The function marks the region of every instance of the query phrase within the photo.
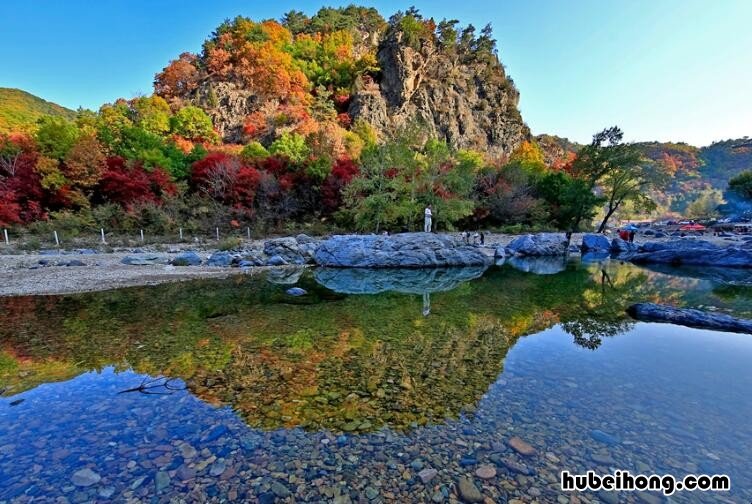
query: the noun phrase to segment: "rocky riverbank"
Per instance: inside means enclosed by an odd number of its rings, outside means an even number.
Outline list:
[[[288,270],[317,265],[343,268],[441,268],[462,266],[485,269],[495,260],[497,264],[507,263],[520,270],[538,274],[554,274],[565,269],[568,254],[582,254],[583,260],[598,260],[610,256],[641,263],[669,267],[673,264],[727,266],[752,269],[752,242],[741,236],[732,239],[719,237],[689,238],[637,236],[635,244],[597,234],[573,234],[568,242],[564,233],[543,233],[532,235],[487,234],[484,245],[463,242],[458,234],[406,233],[392,236],[370,235],[344,235],[321,239],[305,235],[240,242],[234,250],[221,250],[187,244],[174,244],[104,251],[92,249],[21,251],[0,247],[0,296],[74,293],[203,278],[218,278],[273,269],[286,276]]]

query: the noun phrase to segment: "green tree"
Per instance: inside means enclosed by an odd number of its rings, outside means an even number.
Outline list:
[[[716,218],[720,215],[719,208],[724,202],[720,191],[711,189],[701,192],[692,202],[688,204],[684,214],[688,217],[695,219],[712,218]]]
[[[353,215],[356,227],[361,230],[373,229],[377,233],[385,226],[391,226],[408,213],[405,208],[411,206],[410,202],[416,200],[411,186],[405,183],[404,177],[398,175],[398,167],[404,168],[406,164],[415,165],[414,154],[405,142],[390,141],[380,145],[371,145],[362,153],[360,173],[346,188],[344,192],[345,203]]]
[[[743,199],[744,200],[752,200],[752,171],[745,171],[730,179],[728,185],[728,192],[732,198],[734,197]]]
[[[80,133],[75,124],[59,116],[43,116],[37,121],[38,127],[35,137],[38,146],[41,153],[46,156],[53,159],[62,160],[77,141]]]
[[[544,173],[536,182],[536,194],[545,201],[548,217],[557,229],[574,230],[579,230],[579,223],[589,221],[594,217],[597,207],[603,203],[604,199],[596,195],[588,183],[584,180],[573,177],[562,171]]]
[[[306,143],[305,138],[299,134],[285,132],[276,140],[270,145],[269,152],[272,154],[282,156],[288,158],[293,164],[301,164],[307,160],[310,154],[310,149]]]
[[[159,135],[166,135],[170,130],[170,120],[172,113],[168,103],[160,96],[154,95],[149,97],[139,97],[130,101],[134,121],[137,126],[151,133]]]
[[[200,108],[193,106],[187,106],[180,109],[171,120],[171,128],[173,132],[185,138],[196,141],[207,141],[214,142],[216,137],[211,120],[207,114]]]
[[[606,204],[604,217],[598,228],[598,232],[604,231],[610,218],[624,202],[630,201],[638,208],[648,210],[654,208],[654,204],[647,194],[648,189],[661,185],[661,172],[653,168],[648,161],[643,158],[639,149],[634,144],[623,143],[623,133],[617,126],[605,129],[594,136],[592,142],[580,150],[572,166],[572,170],[575,176],[583,180],[591,190],[599,188],[603,195]],[[584,200],[574,223],[574,230],[578,229],[582,219],[589,212],[584,206],[592,201]]]

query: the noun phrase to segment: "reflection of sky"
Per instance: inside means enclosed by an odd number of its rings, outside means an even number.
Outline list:
[[[0,472],[6,475],[0,500],[25,490],[45,496],[69,484],[72,473],[84,466],[93,467],[104,479],[96,488],[113,485],[118,494],[143,475],[150,490],[163,449],[171,455],[160,462],[164,471],[175,471],[183,462],[178,445],[183,441],[261,477],[292,460],[346,460],[356,456],[358,468],[371,467],[372,476],[388,487],[401,476],[383,471],[377,459],[363,453],[357,439],[378,439],[383,456],[398,459],[408,445],[422,450],[445,450],[447,467],[442,467],[436,481],[451,483],[455,476],[449,472],[466,451],[455,440],[487,446],[516,434],[561,460],[559,469],[593,469],[589,454],[606,449],[615,462],[613,466],[634,470],[637,460],[655,471],[683,475],[690,469],[728,471],[735,489],[748,500],[750,496],[752,466],[748,456],[752,441],[752,403],[748,392],[752,387],[752,340],[749,336],[639,323],[629,333],[606,339],[595,352],[572,344],[572,337],[557,327],[520,339],[507,355],[503,372],[480,402],[475,417],[414,430],[407,435],[375,433],[340,443],[321,443],[327,433],[292,431],[261,432],[246,427],[229,408],[214,408],[182,390],[169,395],[117,394],[141,383],[142,377],[130,372],[115,374],[110,367],[99,373],[87,373],[67,382],[43,385],[0,402]],[[621,445],[607,447],[597,444],[588,434],[596,428],[621,439]],[[185,494],[191,489],[173,479],[171,490]],[[249,478],[233,477],[232,481],[251,492]],[[130,459],[139,462],[133,470],[125,468]],[[329,473],[310,473],[310,478],[327,477]],[[15,407],[8,404],[21,397],[25,401]],[[689,495],[674,496],[680,503]],[[536,466],[537,459],[526,462]]]

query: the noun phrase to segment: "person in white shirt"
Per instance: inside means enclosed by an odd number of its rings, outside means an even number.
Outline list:
[[[424,214],[425,218],[424,219],[424,232],[429,233],[431,232],[432,222],[432,214],[431,205],[428,205],[425,209]]]

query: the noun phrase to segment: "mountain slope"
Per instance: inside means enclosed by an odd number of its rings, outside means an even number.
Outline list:
[[[37,119],[43,115],[50,115],[61,116],[70,119],[75,118],[76,112],[51,102],[47,101],[27,92],[12,88],[0,88],[0,133],[22,130],[27,131],[34,128]]]

